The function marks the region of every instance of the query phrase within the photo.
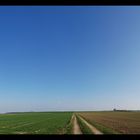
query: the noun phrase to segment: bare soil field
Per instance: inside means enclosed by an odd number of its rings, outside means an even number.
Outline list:
[[[103,111],[101,112],[81,112],[76,114],[79,114],[81,116],[91,124],[100,130],[105,133],[111,133],[132,134],[140,134],[140,112],[115,112],[111,111],[109,112]]]

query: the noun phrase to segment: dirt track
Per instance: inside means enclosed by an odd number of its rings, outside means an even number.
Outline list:
[[[82,134],[81,130],[80,129],[79,125],[77,121],[77,119],[75,115],[72,116],[73,124],[73,134]]]
[[[93,133],[94,134],[104,134],[101,132],[89,123],[84,119],[78,115],[78,116],[90,129]]]

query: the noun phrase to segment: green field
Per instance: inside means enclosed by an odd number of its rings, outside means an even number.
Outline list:
[[[63,134],[70,133],[66,131],[70,131],[69,129],[69,125],[72,114],[71,112],[52,112],[48,113],[44,112],[34,112],[32,113],[24,113],[6,114],[0,114],[0,134]]]

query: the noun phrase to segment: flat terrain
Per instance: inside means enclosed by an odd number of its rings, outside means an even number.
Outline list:
[[[103,111],[97,112],[73,112],[75,113],[69,112],[36,112],[22,113],[0,114],[0,134],[140,134],[140,112],[123,112]]]
[[[109,112],[104,111],[100,112],[88,112],[76,113],[81,116],[88,122],[94,126],[102,132],[106,134],[106,133],[113,134],[119,134],[117,133],[126,134],[140,134],[140,112],[115,112],[111,111]]]
[[[69,124],[72,114],[73,113],[67,112],[63,112],[43,113],[36,112],[32,113],[25,113],[7,114],[0,114],[0,134],[63,134],[67,133],[67,125]]]

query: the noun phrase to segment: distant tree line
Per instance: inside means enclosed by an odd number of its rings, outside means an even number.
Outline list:
[[[122,110],[114,108],[113,111],[116,112],[129,112],[140,111],[140,110]]]

